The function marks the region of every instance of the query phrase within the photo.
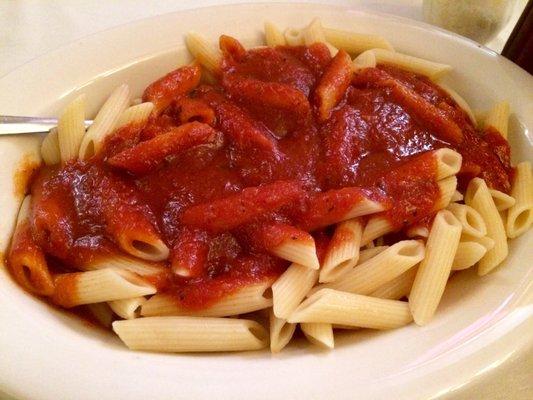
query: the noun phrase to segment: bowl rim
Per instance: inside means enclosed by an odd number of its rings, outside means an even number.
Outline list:
[[[88,35],[57,48],[43,55],[18,66],[13,70],[0,77],[0,82],[11,80],[18,74],[28,71],[40,64],[74,48],[84,41],[92,41],[103,38],[111,32],[124,32],[131,28],[140,24],[153,23],[163,17],[175,16],[208,8],[222,10],[238,7],[254,7],[262,5],[275,6],[282,6],[290,3],[241,3],[239,4],[229,4],[214,6],[204,6],[192,9],[159,15],[130,22]],[[457,41],[470,48],[477,48],[472,51],[481,51],[499,59],[512,74],[529,74],[513,63],[489,49],[470,40],[440,28],[434,27],[423,22],[383,13],[378,13],[356,10],[350,7],[336,5],[314,4],[304,4],[318,6],[339,11],[349,11],[361,17],[371,16],[419,27],[423,30],[429,30],[438,32],[450,40]],[[510,347],[515,351],[520,351],[533,343],[533,336],[525,334],[519,335],[514,334],[512,346],[498,352],[493,348],[493,354],[486,358],[499,359],[503,353],[508,354]],[[29,387],[21,391],[19,386],[6,384],[2,387],[0,378],[0,389],[5,389],[7,392],[17,394],[26,398],[38,398],[42,393],[34,391],[30,392]],[[524,327],[531,319],[533,312],[530,306],[528,314],[520,320],[520,324],[516,325],[520,332],[527,332]],[[517,300],[519,304],[530,304],[532,300],[527,298],[533,294],[531,285],[526,291],[529,295]],[[530,80],[533,88],[533,79]]]

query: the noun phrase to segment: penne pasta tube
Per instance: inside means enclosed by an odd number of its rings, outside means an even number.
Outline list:
[[[454,203],[450,203],[447,208],[460,222],[462,226],[462,230],[463,234],[464,234],[476,237],[481,237],[486,236],[487,232],[487,228],[485,222],[479,213],[473,208],[467,205]]]
[[[189,51],[196,60],[205,68],[210,72],[214,74],[217,74],[220,68],[220,64],[222,57],[221,51],[202,36],[194,32],[189,32],[186,36],[186,44]]]
[[[424,258],[424,245],[421,241],[407,240],[398,242],[365,262],[357,266],[352,270],[341,276],[339,280],[331,283],[318,286],[312,293],[325,288],[329,288],[346,292],[368,295],[387,282],[392,280],[417,264]]]
[[[455,191],[451,198],[450,202],[459,202],[463,201],[464,197],[462,193],[457,190],[455,190]]]
[[[494,246],[494,240],[492,239],[487,236],[481,237],[476,237],[468,235],[463,233],[461,237],[461,242],[474,242],[479,244],[483,246],[487,251],[492,249]]]
[[[113,132],[116,125],[120,117],[127,107],[130,101],[130,90],[128,85],[124,84],[115,89],[98,112],[92,124],[88,129],[79,147],[79,159],[86,160],[97,154],[101,150],[106,137]]]
[[[487,248],[481,244],[477,242],[473,241],[461,241],[458,246],[452,265],[452,270],[461,270],[466,269],[476,264],[487,252]]]
[[[329,244],[319,276],[319,282],[332,282],[356,265],[359,257],[359,250],[363,227],[363,222],[359,219],[352,219],[338,224],[332,239]]]
[[[353,68],[351,58],[346,52],[342,50],[336,54],[336,55],[328,65],[321,77],[315,89],[315,96],[319,104],[318,113],[320,119],[323,123],[329,118],[333,109],[338,105],[351,82],[353,74]]]
[[[441,180],[449,177],[458,173],[461,167],[462,162],[462,158],[461,154],[451,149],[447,148],[441,148],[433,152],[437,164],[436,171],[436,179]]]
[[[330,51],[331,55],[334,56],[338,51],[334,46],[327,42],[321,22],[319,18],[314,18],[311,22],[303,31],[303,35],[304,43],[307,47],[315,43],[322,43],[326,45]]]
[[[389,247],[390,246],[375,246],[360,251],[357,265],[361,264],[381,253]]]
[[[61,156],[59,146],[58,133],[57,128],[52,128],[46,136],[41,144],[41,148],[40,150],[42,159],[46,165],[55,165],[61,163]]]
[[[466,114],[475,127],[477,125],[477,121],[473,112],[468,103],[464,99],[461,95],[459,95],[456,91],[446,84],[442,82],[437,83],[455,102]]]
[[[489,111],[485,117],[483,125],[485,129],[492,128],[496,130],[503,138],[507,138],[508,134],[508,124],[510,109],[509,103],[506,101],[502,101],[495,104],[493,108]]]
[[[269,289],[272,281],[268,280],[257,284],[252,284],[245,286],[234,293],[230,294],[207,307],[198,309],[188,307],[182,304],[178,298],[169,294],[157,294],[153,296],[142,305],[141,312],[141,316],[195,316],[218,317],[238,315],[247,313],[267,308],[272,306],[272,300]]]
[[[409,227],[406,231],[406,235],[410,238],[417,238],[415,237],[427,238],[429,235],[429,230],[427,227],[420,225],[416,225]]]
[[[99,258],[95,259],[80,266],[76,267],[83,271],[101,270],[102,269],[110,268],[132,272],[144,277],[154,277],[165,274],[167,270],[165,265],[161,263],[150,262],[128,256],[117,254],[113,254],[112,256]]]
[[[494,241],[495,245],[492,249],[488,251],[478,264],[478,275],[485,275],[501,263],[508,256],[508,248],[506,232],[502,221],[485,181],[479,178],[475,178],[470,181],[465,196],[465,203],[475,209],[482,217],[485,222],[487,229],[487,236]]]
[[[288,323],[285,319],[281,319],[275,316],[271,309],[269,315],[270,339],[270,349],[272,353],[276,353],[280,351],[288,344],[294,333],[296,328],[296,324]]]
[[[358,54],[370,49],[381,48],[393,51],[392,45],[384,38],[378,35],[364,34],[334,29],[323,28],[323,32],[327,41],[337,48],[342,49],[351,54]]]
[[[329,289],[322,289],[306,300],[291,314],[288,321],[294,323],[323,323],[375,329],[391,329],[406,325],[413,320],[407,302],[376,298]]]
[[[135,257],[150,261],[162,261],[168,258],[169,254],[169,250],[165,243],[155,234],[156,233],[143,231],[139,229],[140,230],[126,231],[117,231],[115,236],[122,250]]]
[[[441,299],[447,281],[449,277],[455,255],[457,251],[460,239],[462,227],[461,223],[457,220],[449,210],[441,210],[437,214],[434,220],[426,246],[426,254],[418,269],[409,297],[409,306],[416,324],[421,325],[427,324],[433,316]]]
[[[511,195],[515,199],[515,203],[508,211],[506,226],[506,230],[508,238],[514,238],[522,234],[527,231],[533,222],[533,179],[531,166],[531,162],[521,162],[516,166],[515,175],[512,186]]]
[[[58,121],[57,131],[59,148],[62,163],[78,158],[78,153],[85,134],[85,114],[86,98],[83,93],[67,105]]]
[[[120,116],[118,120],[116,125],[116,129],[118,129],[130,125],[134,125],[142,129],[146,124],[154,108],[154,104],[151,102],[145,102],[135,105],[131,106],[125,110]]]
[[[386,215],[380,214],[371,217],[368,221],[363,232],[361,243],[362,247],[373,240],[386,234],[395,231],[394,227],[389,220]],[[436,211],[447,207],[453,194],[455,191],[457,184],[457,178],[454,176],[450,176],[437,182],[439,187],[440,195],[433,208]]]
[[[139,317],[140,315],[142,305],[146,302],[146,298],[143,295],[138,297],[111,301],[108,304],[112,311],[120,317],[124,319],[133,319]]]
[[[394,229],[389,219],[384,215],[377,215],[372,217],[368,220],[363,232],[361,241],[361,245],[366,245],[372,242],[373,240],[393,231]]]
[[[282,46],[286,45],[286,42],[282,32],[271,22],[267,21],[264,25],[264,28],[266,45],[270,47]]]
[[[308,341],[317,346],[328,349],[334,349],[334,341],[333,328],[331,324],[323,323],[300,323],[300,327]]]
[[[274,314],[279,318],[286,319],[298,306],[317,281],[319,272],[294,263],[272,284],[273,310]]]
[[[377,64],[376,58],[373,52],[367,51],[365,51],[359,55],[353,60],[352,65],[353,70],[356,71],[367,68],[375,68]]]
[[[284,37],[287,45],[290,46],[299,46],[304,45],[304,39],[303,30],[292,28],[287,28],[284,33]]]
[[[374,291],[369,295],[372,297],[382,298],[387,299],[398,300],[409,295],[417,272],[417,267],[409,269],[405,272],[393,279],[387,282],[380,286]]]
[[[9,268],[15,280],[25,289],[32,293],[48,296],[52,294],[54,290],[54,283],[48,268],[44,253],[41,249],[35,242],[31,233],[29,218],[31,203],[31,196],[26,196],[23,201],[18,213],[16,224],[7,258]]]
[[[227,318],[166,317],[152,317],[129,320],[115,321],[112,328],[124,343],[132,350],[140,350],[160,352],[211,352],[256,350],[266,347],[268,343],[268,333],[259,323],[250,320]]]
[[[147,295],[156,293],[156,288],[138,276],[130,272],[113,269],[104,269],[95,271],[68,273],[60,274],[54,277],[55,285],[55,290],[52,298],[53,302],[66,308],[70,308],[79,305],[104,302]]]
[[[285,240],[280,244],[275,247],[270,249],[270,252],[281,258],[309,268],[318,270],[319,266],[319,262],[316,252],[316,250],[314,239],[308,240],[304,237],[297,240],[290,240],[292,239]]]
[[[457,179],[455,176],[451,176],[444,179],[438,181],[439,191],[440,191],[440,195],[438,199],[433,208],[434,212],[439,210],[447,207],[452,197],[455,192],[457,185]]]
[[[510,208],[514,205],[516,201],[513,197],[503,192],[493,189],[489,189],[490,193],[498,211],[504,211]]]
[[[387,64],[394,65],[421,75],[427,75],[430,79],[435,80],[441,77],[453,69],[451,66],[426,60],[421,58],[407,55],[393,51],[384,49],[372,49],[367,51],[373,52],[377,62],[377,64]]]

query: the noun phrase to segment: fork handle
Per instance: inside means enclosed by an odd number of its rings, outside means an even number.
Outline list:
[[[57,126],[58,120],[55,118],[27,117],[23,116],[12,116],[0,115],[0,135],[11,135],[31,133],[38,133],[47,132],[51,129]],[[85,124],[86,127],[90,125],[92,121],[86,119]]]

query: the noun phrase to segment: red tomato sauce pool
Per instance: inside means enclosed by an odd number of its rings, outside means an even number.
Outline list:
[[[229,230],[215,233],[185,226],[180,219],[190,207],[239,193],[245,188],[282,180],[299,182],[303,191],[298,200],[274,212],[264,214],[251,223],[270,221],[298,225],[297,215],[307,197],[318,192],[352,186],[368,187],[377,197],[389,199],[392,209],[387,215],[398,229],[428,217],[438,196],[438,188],[434,178],[436,162],[427,161],[403,168],[407,161],[427,151],[445,147],[453,148],[463,155],[463,168],[458,176],[461,189],[474,176],[482,176],[491,187],[507,192],[510,188],[509,146],[496,132],[481,133],[449,96],[427,78],[388,66],[377,66],[440,109],[462,129],[463,141],[458,144],[443,141],[433,132],[430,123],[413,115],[396,102],[387,88],[379,88],[354,80],[327,121],[319,123],[316,117],[316,101],[313,91],[332,58],[325,46],[257,49],[225,56],[217,85],[202,84],[187,94],[180,94],[142,131],[134,127],[123,129],[108,139],[103,154],[88,161],[71,162],[64,166],[43,167],[33,185],[33,236],[49,257],[67,266],[81,265],[95,258],[118,251],[105,219],[105,204],[115,209],[122,224],[135,226],[140,223],[131,215],[142,215],[173,252],[179,252],[179,237],[185,234],[194,236],[194,243],[206,251],[198,253],[204,269],[195,278],[183,278],[169,272],[158,284],[162,292],[171,293],[184,307],[201,308],[247,284],[277,277],[287,268],[288,262],[268,254],[248,234],[248,224]],[[143,140],[154,137],[182,123],[184,104],[188,104],[187,112],[204,107],[198,120],[214,120],[213,127],[217,132],[216,141],[166,157],[164,164],[143,176],[136,176],[110,166],[105,160]],[[279,100],[279,107],[267,106],[256,90],[266,83],[278,83],[289,95]],[[261,137],[256,146],[245,148],[234,144],[234,140],[243,142],[256,140],[259,132]],[[312,233],[322,244],[328,236],[327,229]],[[307,112],[301,101],[302,95],[309,100],[312,112]],[[227,209],[224,217],[230,221],[236,210]],[[133,209],[134,213],[120,213],[124,208]],[[409,213],[414,204],[417,213]]]

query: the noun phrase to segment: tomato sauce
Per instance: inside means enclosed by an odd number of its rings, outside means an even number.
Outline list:
[[[510,192],[509,148],[506,141],[494,132],[479,132],[451,98],[427,78],[389,66],[378,66],[378,70],[386,73],[438,109],[440,114],[461,128],[463,138],[459,143],[445,140],[435,132],[435,124],[402,107],[388,87],[378,86],[355,77],[326,121],[319,122],[314,90],[332,58],[325,46],[263,48],[246,51],[231,43],[227,46],[216,85],[201,84],[185,93],[180,89],[169,100],[156,92],[158,113],[143,130],[138,127],[123,128],[108,139],[102,154],[90,160],[73,162],[61,167],[43,167],[32,186],[34,200],[32,216],[33,236],[48,256],[72,266],[81,265],[95,258],[118,251],[109,223],[109,213],[116,213],[115,219],[128,226],[149,226],[172,250],[171,258],[180,256],[180,238],[194,237],[195,242],[189,247],[202,267],[193,277],[186,278],[169,272],[160,287],[187,308],[203,308],[245,284],[275,278],[287,268],[288,262],[268,254],[250,234],[251,227],[268,222],[293,225],[312,232],[320,252],[330,235],[323,228],[301,219],[306,202],[312,197],[329,190],[355,187],[388,204],[387,218],[399,229],[427,218],[439,194],[435,176],[436,166],[433,158],[427,157],[415,163],[409,163],[427,151],[445,147],[453,148],[463,154],[463,169],[459,175],[462,189],[473,176],[482,176],[492,188]],[[298,182],[298,195],[288,204],[278,204],[229,229],[202,225],[194,216],[194,207],[242,193],[245,188],[268,185],[279,181]],[[209,123],[215,131],[204,144],[187,148],[175,154],[166,154],[162,161],[138,175],[110,165],[108,160],[120,152],[148,139],[166,134],[182,124],[195,120]],[[237,218],[238,208],[222,207],[216,217],[225,222]],[[333,196],[339,205],[340,196],[355,196],[344,189]],[[270,199],[257,199],[257,208],[276,201]],[[175,85],[162,84],[163,91]],[[194,109],[202,110],[194,120]]]

